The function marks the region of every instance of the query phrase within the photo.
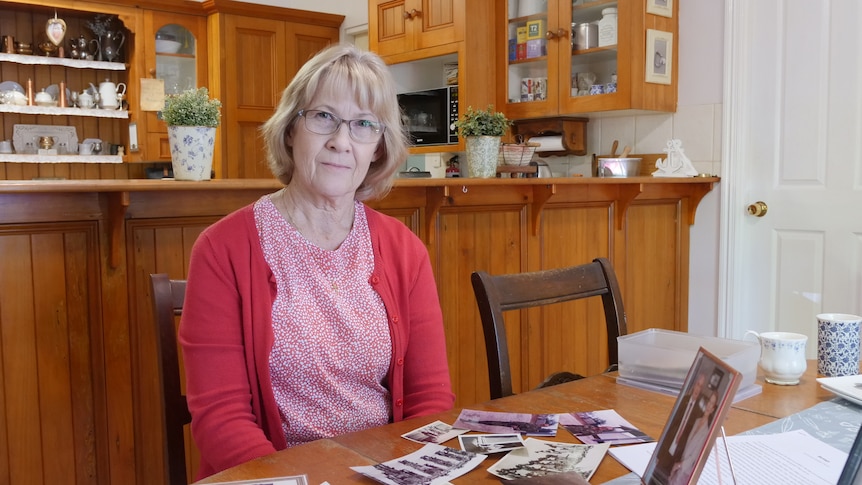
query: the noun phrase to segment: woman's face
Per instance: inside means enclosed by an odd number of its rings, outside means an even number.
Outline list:
[[[332,134],[317,134],[307,128],[306,117],[299,116],[288,134],[287,142],[293,149],[295,169],[291,185],[298,184],[301,189],[328,199],[348,198],[353,201],[355,192],[364,179],[372,162],[378,157],[379,140],[371,143],[357,141],[350,135],[347,120],[361,120],[379,121],[377,116],[367,110],[361,109],[348,92],[328,95],[317,95],[303,111],[320,111],[325,113],[312,113],[307,115],[331,119],[330,115],[344,120]]]

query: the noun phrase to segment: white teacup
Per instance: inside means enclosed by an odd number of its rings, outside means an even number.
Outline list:
[[[0,141],[0,153],[6,154],[10,154],[13,153],[13,146],[11,141],[9,140],[2,140],[4,141]]]
[[[760,365],[764,373],[765,380],[770,383],[780,385],[795,385],[799,383],[799,379],[805,372],[807,368],[807,363],[805,355],[805,349],[808,337],[803,334],[787,332],[768,332],[758,333],[754,331],[747,331],[746,336],[750,334],[755,336],[761,344],[761,350]]]
[[[92,143],[79,143],[78,148],[78,154],[81,155],[91,155],[93,151],[92,149],[93,147]]]

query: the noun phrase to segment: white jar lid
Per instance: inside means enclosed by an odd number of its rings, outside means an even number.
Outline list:
[[[601,10],[602,16],[612,14],[614,15],[617,14],[617,8],[606,8]]]

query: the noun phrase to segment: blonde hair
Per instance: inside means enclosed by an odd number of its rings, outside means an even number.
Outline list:
[[[288,134],[297,121],[299,111],[307,108],[312,99],[319,94],[351,93],[361,109],[371,111],[386,128],[378,144],[378,157],[371,165],[365,178],[357,190],[356,199],[360,201],[385,196],[391,188],[395,173],[408,155],[408,140],[402,126],[400,108],[398,104],[394,81],[387,66],[377,54],[361,50],[349,44],[339,44],[325,48],[304,64],[284,91],[275,113],[261,128],[266,148],[268,164],[275,177],[286,186],[291,182],[295,168],[292,147],[287,144]]]

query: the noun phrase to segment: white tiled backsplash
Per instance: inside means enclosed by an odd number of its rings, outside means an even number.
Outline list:
[[[708,104],[702,105],[680,106],[676,113],[639,114],[628,116],[609,116],[592,117],[587,125],[587,156],[556,156],[542,157],[548,164],[554,176],[567,176],[578,174],[590,176],[591,154],[609,154],[614,139],[619,141],[618,154],[627,145],[632,146],[632,153],[663,153],[669,139],[680,139],[684,152],[699,172],[719,175],[721,166],[722,104]],[[434,177],[442,177],[448,160],[455,154],[451,153],[410,155],[403,170],[415,166],[422,170],[430,171]],[[463,164],[463,153],[457,153]]]

